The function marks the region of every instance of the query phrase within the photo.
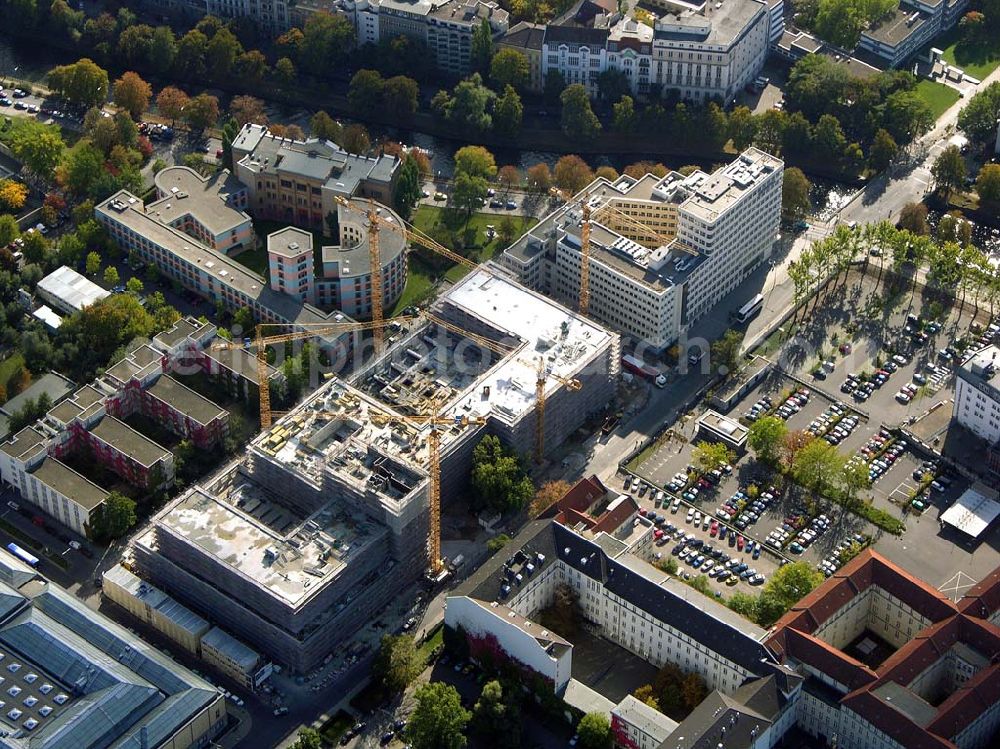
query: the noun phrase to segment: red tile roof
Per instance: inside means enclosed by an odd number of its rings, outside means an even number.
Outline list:
[[[1000,609],[1000,566],[997,569],[967,591],[965,596],[960,600],[958,606],[964,613],[983,618],[988,618]]]
[[[985,619],[1000,607],[1000,568],[974,587],[958,606],[929,585],[868,548],[801,601],[778,622],[766,644],[779,659],[792,658],[825,673],[851,690],[840,702],[908,749],[955,749],[951,739],[984,712],[1000,702],[1000,629]],[[932,623],[873,670],[812,635],[819,627],[858,594],[873,585],[886,591],[928,619]],[[936,708],[936,714],[926,726],[922,726],[875,693],[880,686],[892,681],[905,688],[959,642],[981,654],[988,663],[970,681],[960,687]]]
[[[593,533],[605,532],[612,533],[637,512],[640,507],[635,499],[628,495],[622,495],[623,499],[613,508],[605,511],[599,516],[590,515],[588,510],[610,493],[595,475],[581,480],[554,504],[557,510],[554,521],[572,527],[582,524]]]

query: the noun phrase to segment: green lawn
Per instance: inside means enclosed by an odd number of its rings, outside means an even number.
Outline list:
[[[916,94],[929,105],[936,120],[948,109],[959,100],[959,93],[954,89],[938,82],[925,79],[919,82],[915,90]]]
[[[417,655],[422,663],[427,665],[433,653],[443,648],[443,638],[444,626],[438,626],[431,636],[424,641],[417,649]]]
[[[1000,37],[984,34],[983,38],[973,43],[964,40],[964,35],[961,29],[957,27],[936,40],[931,45],[943,50],[943,59],[947,62],[960,68],[970,75],[981,80],[991,73],[1000,63]]]

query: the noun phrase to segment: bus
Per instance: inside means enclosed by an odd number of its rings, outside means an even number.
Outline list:
[[[745,323],[761,311],[763,306],[764,298],[762,294],[756,294],[753,298],[740,308],[737,312],[733,313],[733,319],[740,323]]]
[[[40,560],[14,543],[9,543],[6,548],[12,554],[27,564],[32,567],[36,567]]]

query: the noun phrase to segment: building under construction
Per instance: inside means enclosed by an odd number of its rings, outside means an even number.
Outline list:
[[[493,433],[519,452],[530,453],[537,442],[538,359],[544,363],[545,447],[554,448],[579,426],[588,413],[612,399],[618,354],[617,336],[547,299],[487,270],[475,271],[453,287],[432,310],[432,320],[407,330],[387,353],[355,376],[352,384],[334,378],[251,442],[244,457],[204,485],[193,488],[158,513],[149,530],[135,540],[128,555],[139,574],[209,619],[225,623],[226,628],[278,662],[300,672],[309,671],[429,567],[430,431],[436,428],[443,502],[452,502],[468,479],[473,449],[484,433]]]

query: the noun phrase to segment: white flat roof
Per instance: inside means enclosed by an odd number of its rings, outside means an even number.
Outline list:
[[[101,299],[108,297],[110,293],[74,270],[67,266],[62,266],[38,282],[38,288],[44,291],[73,309],[80,310]]]
[[[950,525],[973,537],[980,536],[1000,513],[1000,503],[995,499],[996,493],[984,487],[974,486],[965,491],[948,510],[942,514],[941,521]]]
[[[475,270],[446,293],[444,300],[493,326],[526,342],[484,375],[477,383],[473,393],[467,393],[456,406],[453,413],[464,414],[473,413],[484,416],[494,408],[509,417],[517,417],[534,407],[538,358],[543,357],[549,373],[571,379],[595,353],[610,343],[613,334],[557,303],[488,270]],[[553,392],[562,385],[551,376],[546,383],[546,392]],[[483,385],[490,385],[489,397],[481,396]]]
[[[46,305],[42,305],[32,313],[33,317],[41,321],[54,329],[58,328],[62,322],[62,318],[49,307]]]

